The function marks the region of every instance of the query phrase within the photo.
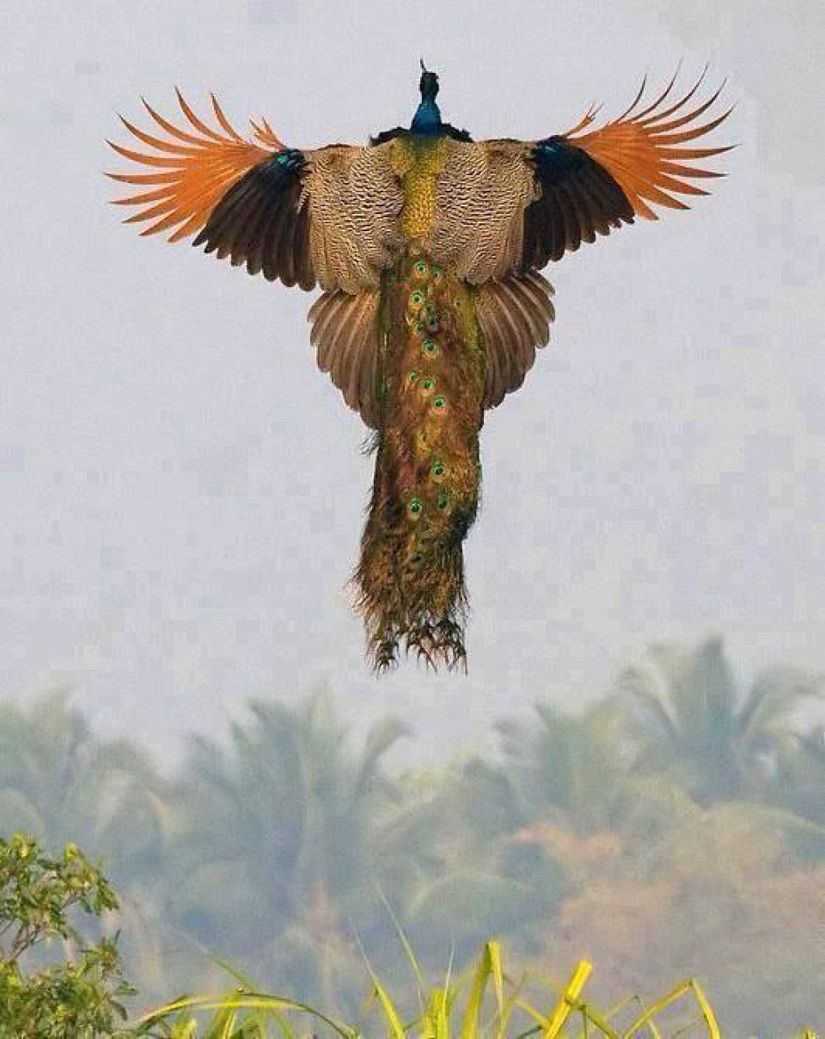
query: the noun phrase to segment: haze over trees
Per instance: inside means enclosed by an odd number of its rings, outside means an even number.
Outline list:
[[[126,973],[148,1004],[187,989],[227,983],[213,956],[229,960],[267,990],[282,992],[357,1019],[366,990],[361,949],[397,986],[405,984],[406,966],[392,918],[394,913],[427,970],[444,972],[451,949],[458,969],[491,937],[501,938],[513,963],[540,963],[561,979],[581,955],[594,960],[593,995],[604,1003],[634,990],[650,994],[692,974],[701,980],[729,1034],[789,1035],[803,1023],[815,1023],[825,1003],[825,975],[813,965],[825,961],[825,745],[821,720],[822,679],[787,666],[766,670],[746,686],[739,682],[718,638],[692,648],[659,644],[621,673],[611,694],[575,715],[538,698],[532,713],[499,721],[494,751],[445,762],[438,768],[392,769],[384,759],[397,740],[415,736],[389,717],[355,741],[333,696],[319,691],[300,700],[255,700],[226,733],[192,737],[184,760],[170,769],[125,740],[98,740],[66,694],[48,694],[26,706],[0,705],[0,835],[23,829],[52,849],[71,839],[102,864],[120,896],[121,909],[104,920],[105,934],[122,927]]]

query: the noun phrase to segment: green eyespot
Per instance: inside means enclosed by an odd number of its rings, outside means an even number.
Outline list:
[[[438,345],[433,339],[428,337],[422,342],[422,351],[429,356],[435,356],[438,352]]]
[[[442,411],[446,409],[446,399],[442,396],[438,396],[433,399],[432,405],[436,411]]]
[[[415,497],[410,502],[408,508],[410,513],[413,518],[417,518],[421,513],[423,509],[423,503],[419,498]]]
[[[420,383],[420,390],[423,395],[429,395],[433,390],[435,386],[435,380],[430,377],[423,378]]]
[[[427,314],[431,315],[435,315],[436,308],[435,304],[432,300],[428,300],[424,305],[424,310]]]
[[[433,478],[438,480],[443,477],[446,472],[446,467],[444,463],[440,461],[437,461],[432,464],[430,472]]]
[[[413,270],[417,276],[422,277],[427,273],[427,263],[423,260],[417,260],[413,266]]]
[[[418,377],[418,373],[415,369],[408,372],[407,379],[407,384],[412,385],[417,381]]]
[[[438,508],[441,510],[446,510],[450,503],[450,496],[446,492],[442,492],[438,497],[437,502]]]
[[[424,296],[422,292],[416,290],[410,294],[410,303],[415,307],[419,307],[423,304],[424,300]]]
[[[437,318],[432,316],[427,319],[426,323],[426,327],[428,331],[433,332],[437,331],[439,324]]]

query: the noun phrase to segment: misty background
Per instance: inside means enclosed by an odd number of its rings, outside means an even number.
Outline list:
[[[780,656],[822,670],[825,392],[823,250],[825,156],[818,99],[825,13],[815,5],[651,2],[420,3],[164,2],[7,5],[3,13],[0,124],[3,139],[2,406],[0,426],[3,690],[23,700],[36,690],[65,685],[105,732],[127,732],[173,756],[183,735],[233,716],[245,697],[276,691],[287,698],[325,681],[356,716],[370,719],[386,710],[416,719],[416,756],[476,745],[500,709],[526,708],[539,693],[570,705],[605,690],[619,665],[655,638],[687,639],[723,630],[732,653],[752,672]],[[416,103],[419,55],[441,74],[443,116],[475,135],[536,137],[566,130],[595,99],[614,117],[629,103],[645,71],[656,90],[682,59],[685,85],[709,62],[708,90],[728,75],[725,97],[738,107],[715,139],[740,145],[715,163],[730,175],[693,209],[615,233],[546,269],[557,290],[553,336],[520,391],[487,417],[482,437],[483,510],[465,550],[472,610],[468,632],[469,676],[426,673],[411,661],[378,682],[364,669],[362,629],[345,590],[356,556],[373,463],[358,453],[365,430],[315,364],[304,315],[314,297],[251,277],[190,249],[124,229],[102,171],[123,166],[102,138],[124,139],[115,112],[141,120],[140,96],[174,119],[174,84],[202,114],[213,89],[236,125],[262,112],[290,146],[356,141],[409,119]]]

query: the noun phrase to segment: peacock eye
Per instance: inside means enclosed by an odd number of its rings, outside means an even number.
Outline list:
[[[427,270],[427,263],[423,260],[418,260],[413,266],[413,270],[417,276],[422,277],[426,274]]]
[[[423,304],[424,300],[424,296],[420,291],[416,290],[410,296],[410,300],[411,304],[415,307],[419,307]]]
[[[435,380],[429,377],[421,380],[421,389],[425,391],[429,391],[433,389],[435,385]]]
[[[430,316],[426,322],[426,327],[428,331],[433,332],[437,331],[439,326],[437,318],[434,316]]]
[[[442,411],[446,409],[446,399],[442,396],[438,396],[433,399],[432,407],[437,411]]]
[[[416,370],[412,370],[408,372],[407,379],[408,384],[412,385],[416,382],[418,378],[418,374]]]
[[[440,461],[433,462],[431,469],[431,473],[434,478],[439,479],[446,473],[446,467],[444,463]]]
[[[448,508],[450,501],[450,497],[445,491],[438,495],[437,503],[439,510],[445,510]]]
[[[423,505],[420,499],[415,496],[410,502],[408,508],[411,515],[416,518],[420,515],[423,509]]]
[[[427,337],[422,344],[422,351],[429,356],[435,356],[438,352],[438,346],[434,339]]]
[[[424,305],[424,309],[427,314],[431,315],[435,314],[436,309],[435,304],[432,300],[428,300]]]

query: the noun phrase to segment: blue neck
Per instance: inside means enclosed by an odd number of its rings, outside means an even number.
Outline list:
[[[439,134],[443,126],[440,111],[434,100],[423,100],[419,105],[413,118],[410,129],[412,133],[427,134]]]

